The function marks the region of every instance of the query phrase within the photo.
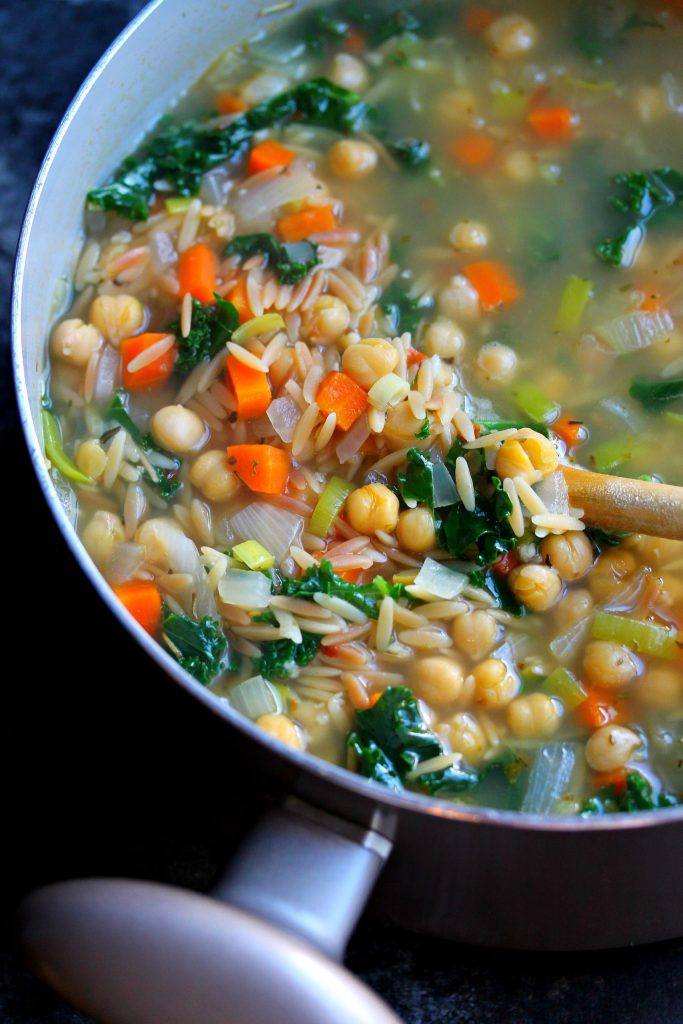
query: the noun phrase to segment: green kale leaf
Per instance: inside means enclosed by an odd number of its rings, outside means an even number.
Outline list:
[[[479,425],[484,428],[487,433],[510,429],[521,429],[526,428],[531,429],[548,437],[550,432],[547,424],[540,422],[517,420],[478,420]]]
[[[283,284],[295,284],[304,278],[306,274],[320,263],[317,245],[309,241],[282,243],[267,233],[255,233],[255,234],[236,236],[225,249],[226,255],[238,255],[243,261],[256,254],[263,254]]]
[[[617,236],[600,241],[596,246],[596,252],[602,260],[616,267],[628,267],[632,262],[636,250],[644,235],[644,224],[664,210],[683,204],[683,173],[669,167],[648,171],[640,171],[618,174],[611,180],[622,189],[624,194],[612,197],[612,206],[629,217],[629,222],[624,230]]]
[[[495,566],[488,571],[476,570],[469,574],[469,580],[471,585],[487,591],[496,601],[498,607],[517,617],[523,617],[526,613],[526,609],[516,598],[509,587],[505,575],[496,571]]]
[[[239,313],[232,303],[215,294],[216,304],[204,304],[193,297],[191,329],[187,337],[183,337],[179,319],[168,325],[168,330],[175,334],[178,347],[178,356],[175,366],[175,372],[187,373],[200,362],[213,358],[225,345],[239,325]]]
[[[168,606],[164,604],[161,626],[161,635],[165,646],[182,667],[204,685],[208,685],[214,677],[220,672],[227,646],[226,640],[217,621],[210,616],[206,616],[198,622],[191,619],[184,615],[174,613]]]
[[[411,333],[414,337],[421,322],[433,306],[433,301],[428,297],[415,298],[407,294],[405,282],[401,281],[400,273],[383,293],[381,300],[381,309],[388,322],[388,329],[396,334],[407,332]]]
[[[107,420],[114,420],[127,432],[135,444],[145,453],[156,452],[173,461],[174,467],[169,469],[155,466],[156,480],[152,478],[146,469],[143,474],[143,479],[156,489],[160,496],[167,501],[174,497],[181,485],[180,481],[177,477],[181,464],[180,460],[156,445],[150,433],[143,433],[130,417],[125,404],[125,392],[119,390],[115,394],[105,415]]]
[[[300,579],[289,577],[283,577],[277,591],[281,595],[313,599],[315,594],[322,593],[339,597],[347,601],[370,617],[376,619],[379,613],[379,603],[384,596],[390,596],[397,600],[405,594],[405,589],[402,584],[391,585],[381,577],[377,577],[371,583],[360,585],[347,582],[335,573],[329,561],[323,559],[319,566],[311,566]]]
[[[320,647],[322,637],[314,634],[302,633],[302,644],[296,644],[290,639],[267,641],[261,644],[261,653],[259,658],[253,659],[254,670],[267,679],[287,678],[295,674],[297,667],[303,667],[311,662],[317,654]]]
[[[417,169],[422,167],[429,161],[431,150],[428,142],[411,137],[406,137],[387,142],[387,147],[391,154],[402,164],[411,169]]]
[[[476,497],[475,510],[469,511],[459,502],[443,510],[441,520],[437,525],[437,537],[440,543],[449,553],[458,558],[472,558],[479,565],[486,566],[495,563],[502,555],[516,547],[517,541],[508,523],[508,517],[512,510],[512,503],[503,488],[501,480],[493,473],[486,469],[484,460],[480,457],[479,471],[472,474]],[[446,464],[454,467],[457,457],[468,455],[461,442],[457,441],[447,456]]]
[[[633,381],[629,390],[630,396],[639,401],[647,411],[656,413],[661,411],[670,403],[683,397],[683,378],[676,378],[653,380],[637,376]]]
[[[583,817],[613,813],[627,813],[676,806],[680,802],[673,794],[664,792],[656,795],[650,781],[638,771],[629,771],[626,776],[626,786],[620,791],[612,784],[601,788],[584,803],[580,812]]]
[[[430,437],[430,421],[428,416],[426,416],[420,428],[414,435],[416,439],[424,440]]]

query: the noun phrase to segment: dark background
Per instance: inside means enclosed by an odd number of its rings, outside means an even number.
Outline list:
[[[22,969],[11,951],[11,914],[21,894],[44,881],[87,874],[131,875],[205,889],[246,826],[258,798],[250,789],[249,766],[233,767],[224,732],[210,714],[172,686],[112,621],[77,570],[46,510],[26,456],[16,414],[9,363],[9,301],[13,256],[22,213],[46,146],[73,93],[106,46],[143,4],[135,0],[0,0],[0,329],[2,365],[0,380],[0,469],[4,502],[4,611],[0,620],[0,700],[3,797],[0,811],[5,865],[0,875],[0,1020],[5,1024],[83,1024],[85,1018],[66,1007]],[[410,1024],[508,1024],[609,1022],[662,1024],[683,1021],[683,940],[635,950],[576,955],[512,954],[466,947],[411,935],[365,919],[350,944],[347,963]]]

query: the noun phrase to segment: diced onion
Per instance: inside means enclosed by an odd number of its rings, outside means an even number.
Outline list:
[[[559,662],[569,664],[574,661],[589,634],[592,616],[588,615],[575,623],[552,640],[549,645],[549,649]]]
[[[356,455],[370,434],[370,428],[367,413],[363,413],[344,436],[336,447],[335,451],[338,459],[341,464],[347,462]]]
[[[415,591],[426,593],[432,597],[449,600],[458,596],[468,584],[468,577],[463,574],[453,571],[434,559],[427,557],[424,562],[413,583]]]
[[[240,345],[244,344],[249,339],[260,335],[264,335],[286,326],[281,315],[277,313],[268,313],[251,319],[240,326],[232,335],[232,341]]]
[[[296,426],[301,418],[301,412],[295,402],[291,398],[284,396],[271,402],[267,410],[266,414],[278,436],[286,443],[291,443]]]
[[[260,572],[228,568],[218,584],[218,593],[224,602],[244,609],[261,609],[269,606],[271,594],[271,587],[270,580]]]
[[[260,184],[244,186],[235,192],[234,209],[239,220],[240,229],[267,230],[272,222],[274,211],[287,204],[294,203],[321,194],[322,188],[321,184],[310,172],[302,160],[295,160],[280,173]]]
[[[98,363],[93,398],[94,404],[101,408],[108,405],[112,399],[119,380],[121,358],[118,350],[111,345],[106,345],[103,350]]]
[[[552,473],[534,486],[534,490],[545,505],[548,512],[552,514],[568,515],[569,503],[568,488],[563,473],[559,470]]]
[[[260,674],[246,680],[231,689],[229,693],[229,699],[232,706],[240,713],[253,720],[267,714],[278,714],[283,712],[283,704],[279,692],[273,684],[265,680]]]
[[[161,231],[156,231],[151,235],[150,244],[150,251],[152,266],[156,272],[162,272],[178,260],[178,255],[170,236],[167,232]]]
[[[455,504],[458,500],[458,496],[454,481],[447,467],[441,462],[435,462],[432,475],[433,484],[434,508],[440,508],[447,507]]]
[[[140,545],[127,542],[122,542],[115,545],[113,558],[107,576],[110,583],[115,584],[123,583],[131,579],[144,560],[146,550]]]
[[[638,310],[622,315],[597,327],[595,332],[599,339],[617,354],[629,353],[666,340],[674,328],[673,320],[667,310],[649,311]]]
[[[200,185],[200,197],[203,202],[209,205],[220,206],[224,204],[231,187],[232,183],[229,171],[226,167],[217,167],[205,173],[202,177]]]
[[[683,115],[683,88],[679,80],[670,72],[667,72],[662,75],[661,82],[667,107],[674,113],[679,115]]]
[[[287,555],[292,544],[298,543],[303,527],[304,521],[302,517],[264,502],[253,502],[230,518],[230,528],[238,540],[255,540],[268,550],[278,563]]]
[[[529,776],[527,789],[521,808],[522,812],[537,814],[547,814],[552,813],[559,799],[566,794],[577,766],[577,761],[580,748],[578,743],[556,742],[541,747],[537,753]]]

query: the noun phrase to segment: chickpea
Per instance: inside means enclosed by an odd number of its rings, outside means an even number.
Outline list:
[[[497,341],[485,343],[480,349],[477,358],[477,367],[486,381],[498,383],[509,381],[515,374],[517,367],[517,356],[513,349]]]
[[[101,332],[106,339],[116,345],[122,340],[136,334],[143,327],[145,320],[145,311],[143,305],[136,297],[126,294],[118,295],[102,295],[97,297],[91,305],[89,313],[90,320]]]
[[[585,751],[586,760],[592,769],[599,772],[612,771],[624,766],[641,743],[640,739],[636,733],[629,729],[615,724],[608,724],[596,730],[587,741]]]
[[[425,349],[428,355],[437,355],[441,358],[459,360],[464,351],[465,343],[464,334],[456,324],[444,317],[439,317],[428,326],[425,332]]]
[[[618,594],[624,584],[637,567],[637,560],[631,552],[620,547],[605,551],[598,559],[588,579],[588,584],[594,599],[599,602],[606,600]]]
[[[401,547],[406,550],[418,553],[428,551],[436,546],[436,537],[432,513],[426,507],[418,507],[414,509],[407,509],[400,513],[396,529],[397,538]]]
[[[476,221],[463,220],[456,223],[449,234],[449,242],[457,252],[468,253],[476,252],[486,248],[490,240],[490,232],[486,225]]]
[[[342,139],[333,144],[328,153],[328,163],[333,173],[339,177],[357,180],[365,177],[374,171],[378,163],[378,156],[376,151],[370,144],[358,140]]]
[[[513,673],[505,662],[497,658],[491,658],[482,662],[474,668],[473,673],[475,684],[475,701],[487,708],[499,708],[508,705],[518,694],[520,687],[520,681],[517,675]]]
[[[204,452],[194,461],[190,470],[190,479],[193,485],[199,489],[207,499],[213,502],[225,502],[231,499],[241,488],[241,483],[238,477],[229,468],[227,462],[227,455],[224,449],[215,449]]]
[[[589,614],[593,610],[594,603],[589,590],[578,588],[568,592],[561,602],[556,605],[554,612],[555,621],[560,629],[567,629]]]
[[[653,567],[683,558],[683,541],[642,536],[638,546],[644,562]]]
[[[562,579],[568,582],[574,582],[587,574],[593,563],[593,547],[584,533],[577,531],[572,531],[563,535],[557,536],[549,536],[543,540],[540,546],[541,555],[558,573]]]
[[[96,480],[103,474],[107,460],[107,455],[98,440],[94,439],[90,439],[82,443],[79,447],[76,454],[76,463],[79,469],[94,480]]]
[[[457,648],[472,659],[482,658],[493,648],[498,636],[498,624],[488,611],[477,609],[458,616],[453,619],[451,630],[452,637]]]
[[[99,350],[103,341],[102,336],[97,328],[91,324],[86,324],[80,319],[75,318],[62,321],[54,330],[51,341],[51,352],[55,358],[74,366],[81,367],[85,366],[93,353]]]
[[[535,25],[527,18],[518,14],[508,14],[498,18],[489,25],[485,32],[486,41],[494,54],[503,58],[514,58],[528,53],[536,44],[538,37],[538,32]]]
[[[438,98],[436,108],[438,118],[442,121],[455,126],[470,126],[475,124],[477,112],[477,96],[471,89],[462,87],[445,92]]]
[[[368,85],[368,72],[364,63],[354,55],[343,53],[337,53],[333,59],[328,76],[329,80],[341,87],[357,92],[362,92]]]
[[[635,679],[639,671],[639,665],[632,653],[626,647],[610,641],[595,640],[587,644],[584,654],[583,663],[584,672],[587,680],[598,687],[613,690],[617,690],[626,686]]]
[[[98,509],[82,531],[82,540],[85,547],[98,568],[103,569],[107,567],[113,558],[115,544],[125,541],[125,533],[122,521],[117,514]]]
[[[348,520],[353,529],[362,534],[370,536],[379,530],[390,533],[396,528],[399,512],[399,501],[397,497],[389,488],[382,484],[374,483],[357,489],[350,494],[346,501],[345,508]]]
[[[398,363],[399,355],[395,347],[390,343],[382,339],[367,339],[356,344],[352,345],[344,351],[342,358],[342,367],[345,373],[362,387],[368,390],[384,375],[393,371]]]
[[[348,308],[340,299],[330,295],[322,295],[313,305],[312,315],[308,328],[308,338],[324,345],[335,343],[347,329],[350,321],[350,313]]]
[[[285,714],[270,713],[260,716],[256,721],[256,725],[271,736],[288,746],[296,750],[303,750],[304,744],[300,732],[293,721]]]
[[[387,410],[387,417],[382,436],[390,449],[394,450],[413,445],[416,433],[421,429],[422,422],[413,415],[409,403],[405,401]]]
[[[515,597],[531,610],[539,612],[547,610],[557,602],[562,592],[562,582],[557,572],[550,567],[540,564],[528,564],[514,568],[507,579]]]
[[[562,706],[560,702],[543,693],[537,692],[518,697],[510,703],[507,709],[507,723],[514,735],[520,738],[548,738],[554,734],[560,725],[562,716]]]
[[[480,318],[480,307],[479,296],[476,290],[464,275],[455,275],[450,280],[448,285],[440,291],[437,298],[439,311],[445,316],[456,321],[460,319],[466,322],[474,322]]]
[[[445,706],[458,700],[463,691],[464,675],[461,665],[457,661],[441,656],[435,656],[420,659],[416,662],[413,673],[414,683],[414,689],[419,698],[425,700],[428,705],[435,707]]]
[[[164,448],[174,453],[181,454],[187,453],[200,447],[206,436],[207,430],[204,422],[197,414],[181,405],[163,407],[157,411],[152,420],[152,433],[159,444]]]
[[[640,703],[653,710],[657,711],[668,712],[676,710],[683,702],[683,671],[659,666],[655,666],[647,670],[646,674],[638,680],[635,689],[635,693]]]
[[[537,161],[531,153],[520,150],[515,150],[506,154],[503,160],[502,165],[503,171],[510,180],[518,184],[525,184],[529,183],[535,179],[537,172]]]
[[[480,761],[487,749],[487,741],[483,730],[475,716],[466,712],[459,712],[452,717],[449,723],[449,737],[453,751],[461,753],[468,762],[475,764]]]

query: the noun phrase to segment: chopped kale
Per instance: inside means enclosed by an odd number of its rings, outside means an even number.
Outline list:
[[[433,509],[435,504],[434,485],[434,465],[429,454],[416,448],[412,448],[407,452],[406,461],[406,471],[397,473],[401,494],[404,500],[415,500]]]
[[[420,764],[444,753],[440,740],[429,728],[421,715],[415,698],[409,688],[390,686],[370,709],[356,712],[356,727],[347,738],[347,743],[357,754],[360,773],[393,789],[400,789]],[[454,794],[470,788],[478,781],[478,773],[468,768],[453,765],[446,768],[418,775],[413,783],[433,794]]]
[[[424,440],[430,437],[430,421],[428,416],[426,416],[420,428],[413,436],[417,439]]]
[[[526,611],[523,605],[517,600],[507,582],[505,575],[496,571],[495,566],[490,571],[476,570],[469,574],[469,580],[471,585],[488,592],[496,601],[498,607],[517,617],[525,616]]]
[[[641,377],[636,377],[629,388],[629,395],[640,402],[647,411],[656,413],[661,411],[670,403],[683,397],[683,378],[678,378],[651,380]]]
[[[146,469],[143,474],[143,479],[156,489],[160,496],[167,501],[173,497],[181,486],[180,481],[176,478],[181,464],[180,460],[166,452],[155,443],[150,433],[143,433],[132,420],[126,408],[125,401],[125,392],[119,390],[115,394],[105,415],[107,419],[114,420],[128,433],[135,444],[144,452],[157,452],[174,461],[174,468],[168,469],[155,466],[156,479],[152,479]]]
[[[369,114],[369,108],[356,93],[335,84],[324,78],[318,78],[300,84],[293,91],[297,117],[309,124],[348,134],[356,133],[360,130]]]
[[[387,142],[387,147],[392,155],[401,163],[408,168],[415,169],[422,167],[429,161],[431,150],[428,142],[411,137],[407,137]]]
[[[680,802],[673,794],[664,792],[656,795],[650,781],[638,771],[629,771],[626,776],[625,785],[619,788],[613,784],[603,787],[584,803],[580,812],[583,817],[610,813],[627,813],[676,806]]]
[[[478,420],[479,425],[489,432],[511,429],[518,429],[529,428],[549,438],[549,429],[547,424],[540,422],[517,420]]]
[[[176,372],[186,373],[200,362],[213,358],[227,342],[239,325],[239,313],[232,303],[215,294],[216,304],[204,304],[193,297],[191,329],[187,337],[183,337],[179,319],[168,325],[168,330],[175,334],[179,352],[175,367]]]
[[[357,585],[347,582],[335,573],[329,561],[323,559],[319,566],[311,566],[300,579],[284,577],[277,591],[282,595],[304,598],[311,598],[319,592],[344,599],[373,619],[378,617],[379,603],[384,596],[390,596],[397,600],[406,593],[402,584],[392,585],[382,578],[377,576],[370,584]]]
[[[665,30],[665,26],[655,18],[643,16],[639,12],[635,12],[626,18],[621,27],[620,31],[623,32],[641,28],[655,28],[661,30]]]
[[[255,234],[236,236],[225,249],[227,255],[238,255],[243,261],[256,254],[264,254],[280,280],[284,284],[295,284],[304,278],[308,272],[320,263],[317,253],[317,246],[309,241],[290,243],[281,243],[268,233],[255,233]]]
[[[388,13],[385,5],[363,5],[359,3],[346,3],[342,6],[336,5],[332,12],[325,10],[316,10],[309,15],[304,30],[304,38],[309,49],[318,51],[326,44],[339,45],[351,32],[362,33],[370,48],[378,47],[390,39],[408,33],[414,34],[431,27],[434,19],[429,19],[412,11],[400,10]]]
[[[640,28],[654,28],[663,29],[664,25],[654,18],[644,16],[636,11],[622,21],[617,20],[619,8],[607,0],[582,0],[574,8],[576,15],[574,26],[573,44],[580,53],[593,63],[602,64],[612,53],[616,46],[627,42],[623,34]]]
[[[612,198],[612,206],[629,217],[629,222],[624,230],[613,238],[606,239],[596,244],[596,252],[602,260],[617,268],[631,265],[636,249],[644,235],[644,225],[657,214],[683,203],[683,173],[669,167],[648,171],[638,171],[615,175],[612,181],[623,189],[623,194]]]
[[[586,535],[593,545],[599,550],[609,547],[613,547],[620,546],[629,535],[627,532],[609,531],[594,527],[590,527],[585,530]]]
[[[302,633],[302,644],[297,644],[289,638],[261,643],[261,657],[253,659],[254,670],[266,679],[270,680],[290,677],[296,674],[297,667],[303,667],[308,664],[314,659],[318,652],[322,637],[314,634]]]
[[[209,615],[197,622],[184,615],[174,613],[168,606],[164,604],[161,626],[161,633],[165,646],[182,667],[204,685],[208,685],[221,669],[227,645],[218,622]]]
[[[416,298],[408,295],[406,289],[406,285],[399,274],[383,294],[381,301],[381,309],[389,323],[389,330],[395,333],[409,332],[414,336],[422,320],[432,307],[433,301],[427,297]]]

